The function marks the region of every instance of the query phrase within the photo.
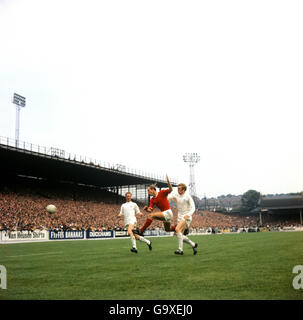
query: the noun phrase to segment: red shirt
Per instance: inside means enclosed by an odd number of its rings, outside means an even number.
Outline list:
[[[170,192],[169,189],[165,189],[158,192],[157,196],[151,198],[149,207],[153,209],[155,204],[162,212],[167,210],[170,209],[169,200],[168,202],[167,196]]]

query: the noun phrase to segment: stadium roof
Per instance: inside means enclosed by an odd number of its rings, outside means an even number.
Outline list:
[[[149,175],[142,172],[126,168],[98,162],[74,155],[69,154],[65,156],[64,152],[47,152],[45,147],[34,146],[31,144],[21,144],[22,147],[12,146],[12,143],[7,140],[10,143],[3,143],[3,137],[0,141],[0,156],[1,162],[0,171],[2,175],[22,175],[43,178],[53,180],[66,181],[102,187],[106,187],[140,185],[146,185],[156,182],[158,187],[167,187],[167,183],[164,176],[163,178],[155,175]],[[177,182],[171,181],[172,185],[176,186]]]
[[[261,211],[275,210],[292,209],[299,209],[303,208],[303,196],[299,195],[300,196],[287,196],[279,197],[261,198],[260,203],[260,207]]]

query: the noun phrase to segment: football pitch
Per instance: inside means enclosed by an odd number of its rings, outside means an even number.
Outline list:
[[[7,289],[0,291],[0,299],[12,300],[17,299],[46,299],[55,300],[59,299],[70,300],[81,299],[118,300],[194,300],[259,299],[263,300],[290,299],[303,299],[303,289],[294,290],[292,281],[296,275],[292,273],[294,266],[303,264],[303,232],[266,232],[262,233],[210,235],[206,236],[189,236],[192,240],[198,243],[198,253],[194,256],[191,247],[184,243],[184,256],[175,255],[174,252],[177,248],[177,237],[151,238],[154,249],[150,252],[145,244],[137,241],[138,254],[130,252],[131,244],[129,239],[63,241],[15,244],[0,244],[0,265],[5,265],[7,272]]]

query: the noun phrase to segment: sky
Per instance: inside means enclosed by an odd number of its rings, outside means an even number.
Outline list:
[[[16,109],[12,99],[14,92],[26,97],[26,106],[20,113],[20,140],[43,146],[60,148],[68,152],[156,174],[166,175],[179,182],[189,183],[189,167],[183,160],[183,154],[192,152],[200,154],[200,161],[194,166],[197,195],[211,197],[227,194],[239,195],[251,189],[267,194],[298,192],[303,191],[302,109],[303,105],[303,1],[260,0],[222,0],[197,1],[163,0],[95,0],[0,0],[0,136],[15,139]]]

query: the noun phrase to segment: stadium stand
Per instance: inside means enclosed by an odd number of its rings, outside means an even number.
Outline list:
[[[72,186],[69,190],[66,185],[58,185],[52,188],[47,183],[33,179],[29,181],[18,182],[18,189],[16,192],[16,186],[1,186],[0,195],[0,230],[15,230],[19,231],[24,230],[48,229],[59,230],[103,230],[118,229],[124,226],[122,219],[117,218],[121,205],[124,201],[124,197],[115,194],[104,189],[98,189],[94,187],[80,186]],[[54,204],[57,208],[57,212],[51,215],[46,212],[45,207],[49,204]],[[156,222],[154,226],[162,227],[161,222]],[[143,211],[143,203],[138,203],[142,211]],[[143,217],[142,221],[138,220],[141,223],[145,222]]]
[[[6,144],[0,143],[0,157],[2,161],[0,169],[1,176],[0,183],[0,230],[7,231],[60,230],[120,230],[124,227],[123,219],[117,217],[121,204],[125,201],[123,196],[119,195],[118,189],[135,185],[135,190],[139,192],[138,186],[144,190],[148,184],[157,181],[159,187],[167,187],[166,181],[154,180],[155,176],[150,177],[135,173],[131,170],[124,172],[93,164],[80,161],[60,158],[41,152],[41,148],[26,148],[25,143],[23,148],[14,148],[8,139]],[[209,211],[197,211],[191,224],[191,231],[219,233],[238,230],[247,231],[252,230],[256,231],[260,225],[260,220],[257,213],[247,216]],[[267,217],[263,215],[263,227],[271,230],[298,225],[298,217],[272,215]],[[44,208],[49,204],[54,204],[58,209],[55,214],[48,214]],[[163,229],[163,223],[155,220],[150,228],[157,229]],[[144,206],[149,199],[145,198],[142,203],[136,200],[142,212]],[[138,226],[142,225],[146,218],[146,213],[142,218],[138,218]],[[173,224],[176,224],[176,209],[172,207],[174,214]]]
[[[302,225],[303,224],[302,220],[303,204],[303,195],[302,193],[298,195],[286,196],[265,197],[261,197],[259,204],[259,208],[260,220],[263,221],[262,216],[268,220],[269,216],[271,221],[274,220],[279,221],[283,215],[285,223],[289,224],[289,222],[294,220],[298,222]]]
[[[13,184],[0,185],[0,230],[9,230],[13,231],[30,230],[83,230],[118,230],[123,228],[123,219],[117,218],[121,205],[124,201],[124,197],[118,195],[103,189],[99,189],[94,187],[69,185],[64,184],[52,186],[46,182],[36,179],[24,179],[19,181],[17,189]],[[236,230],[239,228],[256,228],[259,223],[257,215],[249,216],[236,215],[207,211],[198,211],[194,216],[191,226],[192,230],[206,230],[209,228],[223,232],[231,229]],[[289,216],[286,221],[284,216],[274,216],[270,215],[266,221],[266,226],[271,228],[295,225],[298,223],[296,216]],[[52,215],[46,212],[45,207],[50,203],[56,205],[58,212]],[[154,221],[152,228],[163,228],[162,222]],[[138,224],[142,225],[146,218],[146,213],[142,218],[138,218]],[[143,213],[143,203],[138,202],[140,208]],[[175,218],[174,223],[176,222],[176,209],[173,208]]]

